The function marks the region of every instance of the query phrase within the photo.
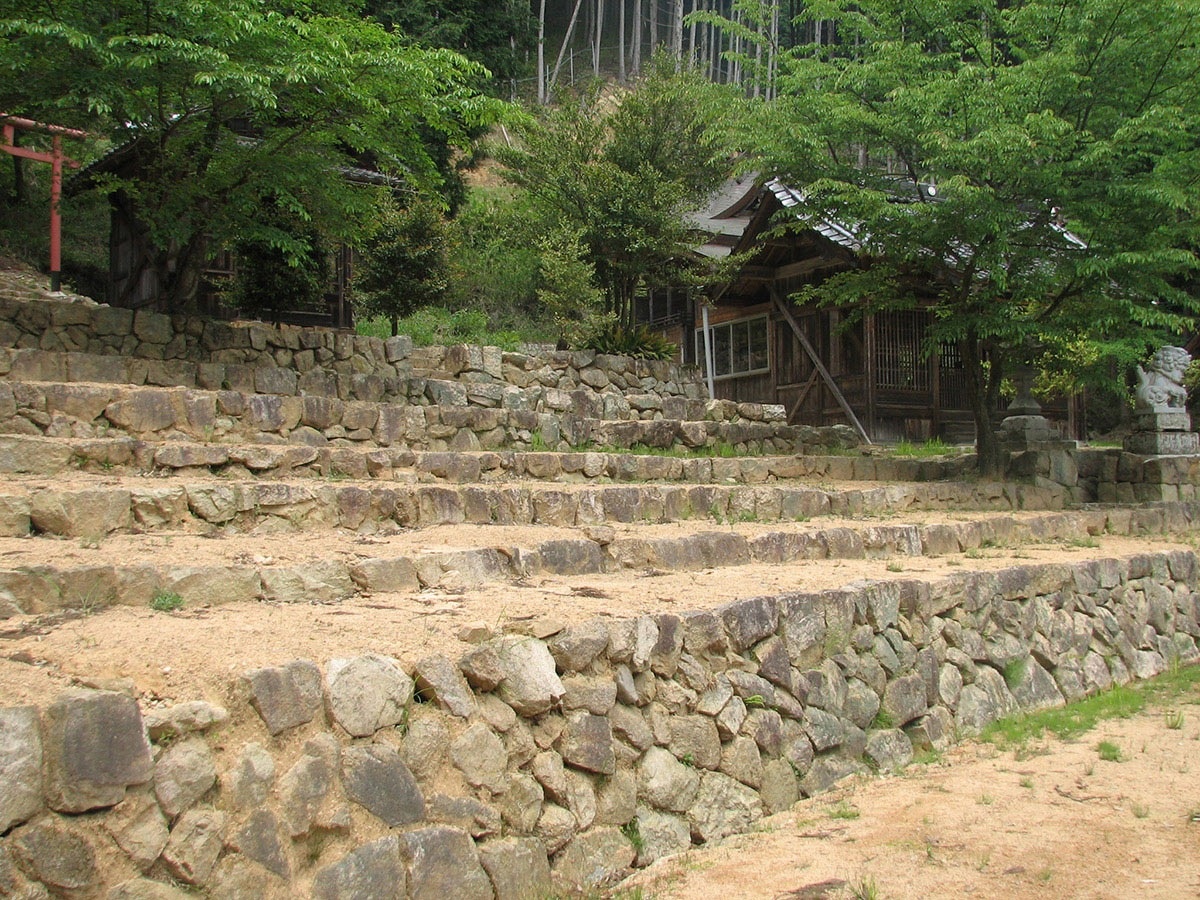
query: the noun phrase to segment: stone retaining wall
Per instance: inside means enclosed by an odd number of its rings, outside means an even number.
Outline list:
[[[642,361],[585,351],[530,354],[504,352],[495,347],[464,346],[414,348],[408,335],[384,339],[321,328],[266,324],[259,322],[236,323],[81,303],[27,302],[0,297],[0,347],[22,352],[29,366],[33,351],[45,351],[68,360],[92,377],[75,379],[220,388],[261,378],[270,381],[271,392],[295,393],[298,376],[307,385],[356,376],[371,376],[384,379],[414,375],[478,385],[490,384],[639,394],[697,399],[708,396],[698,369],[664,361]]]
[[[1071,502],[1136,503],[1184,500],[1189,501],[1200,498],[1200,455],[1174,456],[1144,456],[1113,448],[1082,448],[1078,449],[1032,450],[1012,454],[1005,477],[1029,480],[1036,484],[1063,486]]]
[[[474,645],[457,660],[437,656],[406,664],[378,654],[246,671],[227,709],[201,699],[162,707],[112,690],[68,691],[46,708],[0,708],[0,887],[9,895],[129,898],[187,897],[169,882],[201,887],[215,897],[528,898],[559,888],[588,887],[619,877],[628,867],[751,828],[757,820],[856,772],[902,768],[920,749],[939,748],[1009,712],[1058,704],[1197,658],[1200,568],[1193,553],[1178,552],[1068,565],[1045,565],[963,575],[932,583],[898,580],[740,600],[709,611],[592,621],[566,629],[536,621],[526,634],[465,633]],[[227,737],[231,714],[242,739]]]
[[[805,448],[854,446],[856,439],[847,427],[788,426],[782,419],[782,407],[667,398],[658,401],[657,419],[623,418],[631,399],[619,394],[508,387],[498,397],[499,407],[474,404],[462,384],[422,379],[393,379],[395,400],[349,401],[313,393],[300,395],[182,388],[128,387],[112,384],[10,380],[0,382],[0,433],[86,438],[123,434],[147,440],[295,444],[317,447],[381,446],[423,450],[542,449],[563,450],[588,447],[721,448],[738,453],[794,453]]]
[[[871,525],[792,531],[762,531],[750,536],[729,531],[708,531],[675,538],[618,537],[610,525],[583,525],[584,537],[554,539],[518,546],[503,544],[466,549],[383,554],[288,565],[243,563],[171,564],[144,558],[97,564],[54,564],[0,569],[0,620],[19,614],[41,614],[65,610],[96,610],[119,604],[145,607],[161,592],[178,593],[191,608],[263,600],[273,603],[334,603],[358,593],[410,592],[425,588],[461,589],[491,582],[513,581],[550,575],[565,576],[651,570],[662,572],[692,571],[751,564],[785,565],[808,560],[906,558],[963,553],[981,547],[1015,547],[1029,542],[1084,541],[1097,534],[1141,535],[1185,532],[1200,515],[1194,505],[1166,504],[1155,508],[1044,514],[1028,518],[994,517],[973,521],[920,525]],[[120,506],[97,503],[93,497],[35,500],[32,521],[59,534],[95,541],[105,528],[121,528]],[[161,494],[157,504],[136,503],[134,517],[125,512],[124,527],[154,529],[149,510],[168,514]],[[269,513],[237,524],[279,530]],[[196,505],[212,514],[218,507],[210,496],[198,498]],[[346,517],[354,506],[351,500],[336,513]],[[818,510],[821,495],[809,498]]]

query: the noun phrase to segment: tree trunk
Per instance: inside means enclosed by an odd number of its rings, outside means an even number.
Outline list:
[[[627,0],[618,0],[618,34],[619,38],[618,55],[618,75],[619,81],[624,84],[627,80],[626,51],[626,6]]]
[[[632,23],[631,46],[632,58],[631,71],[634,76],[640,74],[642,42],[643,0],[634,0]]]
[[[672,5],[671,22],[671,49],[675,59],[677,71],[681,67],[683,51],[683,0],[674,0]]]
[[[649,5],[649,26],[650,48],[652,53],[657,48],[659,40],[659,21],[658,17],[661,0],[650,0]]]
[[[982,476],[995,477],[1003,475],[1003,461],[998,438],[993,427],[991,414],[996,405],[1002,375],[1001,362],[994,348],[987,348],[972,330],[964,340],[964,367],[976,435],[977,469]]]
[[[545,26],[546,0],[540,0],[537,45],[537,65],[538,99],[539,104],[545,104],[547,100],[547,75],[545,63]]]
[[[550,78],[547,93],[557,81],[563,60],[573,34],[583,0],[576,0],[570,21],[558,54],[554,70]]]
[[[602,43],[604,8],[604,0],[596,0],[594,23],[593,60],[593,73],[596,78],[600,78],[600,59]]]

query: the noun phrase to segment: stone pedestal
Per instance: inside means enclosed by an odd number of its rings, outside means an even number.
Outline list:
[[[1135,432],[1124,440],[1124,448],[1127,452],[1145,456],[1153,456],[1162,455],[1171,456],[1190,455],[1200,453],[1200,434],[1189,431],[1175,431],[1153,432]]]
[[[999,441],[1004,448],[1010,450],[1043,449],[1060,449],[1064,447],[1074,446],[1074,442],[1065,441],[1044,416],[1031,414],[1023,415],[1008,415],[1001,423],[997,435]]]
[[[1197,454],[1200,450],[1200,435],[1191,431],[1190,415],[1182,409],[1158,410],[1135,410],[1133,418],[1134,432],[1123,441],[1124,451],[1145,456],[1176,456]]]

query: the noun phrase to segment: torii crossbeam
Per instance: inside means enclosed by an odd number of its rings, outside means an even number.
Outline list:
[[[62,137],[86,138],[90,135],[83,131],[0,114],[0,120],[3,124],[3,142],[0,146],[0,150],[12,156],[50,163],[52,168],[50,214],[50,289],[55,292],[61,290],[61,219],[59,210],[62,188],[62,170],[64,165],[76,168],[81,164],[64,156],[62,150]],[[52,150],[48,153],[20,146],[16,142],[16,129],[35,131],[50,134],[52,138]]]

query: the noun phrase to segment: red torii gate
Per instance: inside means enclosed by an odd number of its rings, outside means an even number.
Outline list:
[[[86,132],[61,126],[46,124],[23,118],[7,116],[0,112],[0,119],[3,123],[3,142],[0,146],[0,150],[10,155],[50,163],[52,168],[50,214],[50,290],[56,292],[61,289],[61,220],[59,210],[62,188],[62,169],[64,165],[76,168],[80,165],[77,161],[64,157],[62,150],[62,137],[85,138],[89,136]],[[16,145],[16,129],[44,132],[52,135],[52,151],[47,153]]]

